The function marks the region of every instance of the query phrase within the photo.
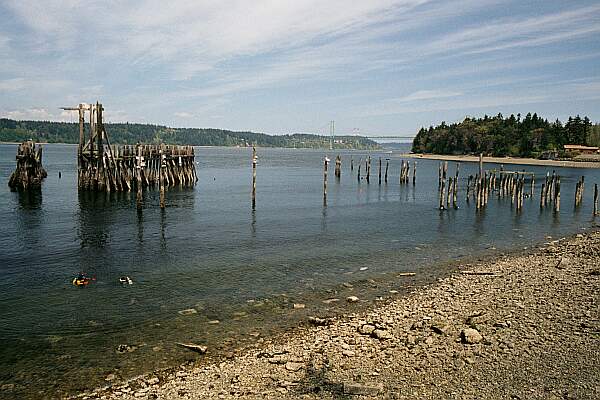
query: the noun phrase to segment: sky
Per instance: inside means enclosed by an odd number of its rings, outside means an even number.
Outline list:
[[[360,134],[368,136],[414,136],[420,127],[461,120],[466,116],[476,116],[533,112],[552,120],[580,114],[600,123],[600,1],[540,1],[466,0],[462,1],[390,0],[347,1],[300,0],[114,1],[53,1],[1,0],[0,5],[0,118],[76,121],[76,116],[58,107],[100,101],[105,107],[105,119],[111,122],[139,122],[181,127],[210,127],[280,134],[297,132],[328,133],[330,120],[335,120],[336,134]]]

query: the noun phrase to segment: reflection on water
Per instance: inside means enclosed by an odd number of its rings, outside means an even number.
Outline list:
[[[266,332],[292,323],[301,313],[290,314],[290,302],[313,303],[312,311],[324,307],[318,297],[322,293],[339,291],[341,283],[351,281],[358,292],[359,282],[406,270],[425,273],[427,266],[466,256],[479,256],[493,249],[505,250],[540,242],[547,235],[558,237],[590,225],[591,205],[588,192],[581,209],[573,213],[572,196],[577,178],[584,173],[589,187],[600,180],[597,170],[556,170],[562,176],[562,211],[557,215],[550,209],[539,210],[539,196],[526,200],[521,214],[511,208],[510,200],[491,198],[488,207],[478,212],[464,200],[465,177],[460,179],[459,210],[437,210],[437,161],[419,160],[417,184],[398,185],[401,158],[391,154],[388,183],[379,185],[377,174],[357,182],[357,165],[351,173],[348,158],[366,160],[366,152],[342,152],[343,168],[340,180],[330,173],[327,203],[323,203],[323,152],[316,150],[261,149],[256,209],[250,207],[251,180],[250,149],[197,148],[199,182],[195,189],[168,188],[165,210],[159,209],[159,191],[144,191],[142,210],[136,210],[135,194],[77,192],[75,146],[46,146],[45,161],[49,175],[39,193],[13,193],[0,190],[0,218],[5,221],[0,236],[0,382],[16,383],[20,397],[41,397],[26,386],[33,379],[49,398],[59,387],[69,389],[100,385],[106,372],[115,371],[124,378],[156,366],[165,366],[191,356],[171,345],[175,341],[193,341],[224,347],[221,338],[231,336],[243,343],[244,333],[262,329]],[[0,145],[0,180],[7,180],[14,163],[14,148]],[[96,275],[98,281],[84,289],[72,287],[71,280],[79,270]],[[114,350],[120,344],[136,345],[136,350],[125,357]],[[478,166],[461,164],[461,177],[474,176]],[[119,276],[131,276],[134,285],[121,286]],[[543,167],[531,167],[538,177],[544,175]],[[195,314],[183,315],[178,311],[194,308]],[[217,318],[221,324],[207,324]],[[56,170],[63,171],[59,181]]]
[[[42,202],[42,191],[39,189],[35,189],[31,190],[23,191],[21,190],[13,192],[18,198],[19,207],[23,210],[36,210],[41,208]]]

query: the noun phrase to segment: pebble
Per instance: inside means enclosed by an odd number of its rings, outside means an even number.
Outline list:
[[[359,298],[355,296],[348,296],[346,300],[351,303],[358,302],[359,300]]]
[[[299,370],[303,368],[304,365],[302,363],[294,362],[287,362],[285,365],[285,369],[289,371],[293,371],[294,372]]]
[[[197,310],[193,308],[189,308],[191,309],[186,309],[178,311],[179,314],[182,315],[190,315],[197,314]]]
[[[483,339],[482,335],[475,329],[471,328],[466,328],[461,331],[461,339],[463,343],[470,344],[475,344],[480,343]]]

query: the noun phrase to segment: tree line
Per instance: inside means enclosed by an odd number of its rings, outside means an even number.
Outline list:
[[[328,148],[330,144],[330,137],[311,134],[296,134],[274,135],[245,131],[234,131],[210,128],[172,128],[165,126],[148,124],[128,123],[106,123],[105,128],[112,144],[160,143],[180,145],[211,146],[245,146],[255,144],[262,147],[321,148]],[[78,143],[79,137],[79,123],[44,121],[18,121],[10,119],[0,119],[0,142],[20,142],[31,139],[38,142],[59,143]],[[373,149],[380,147],[377,143],[365,137],[357,136],[335,136],[334,148]],[[86,123],[86,132],[89,127]]]
[[[578,115],[574,117],[569,117],[565,124],[558,120],[551,122],[534,114],[528,113],[524,118],[519,114],[505,117],[501,114],[491,117],[486,115],[482,118],[476,118],[466,117],[463,121],[447,125],[444,121],[436,126],[431,126],[427,129],[421,128],[413,141],[412,152],[417,153],[456,154],[476,154],[483,153],[487,155],[498,156],[541,157],[545,152],[554,151],[562,153],[564,144],[573,144],[593,146],[600,146],[600,125],[591,123],[588,117],[582,118]]]

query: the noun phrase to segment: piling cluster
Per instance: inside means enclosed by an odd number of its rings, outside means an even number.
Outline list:
[[[103,122],[103,106],[98,101],[95,105],[82,103],[75,107],[66,107],[62,109],[78,111],[79,117],[78,176],[78,186],[80,190],[98,191],[103,192],[137,190],[137,208],[141,207],[142,193],[143,188],[159,186],[160,191],[160,205],[163,209],[165,205],[164,196],[166,187],[175,186],[192,187],[197,181],[194,150],[192,146],[182,146],[158,144],[152,145],[143,144],[118,146],[111,144]],[[86,116],[89,116],[89,121],[86,125]]]
[[[148,145],[128,145],[120,146],[112,145],[104,148],[100,156],[96,151],[92,154],[82,154],[80,158],[80,166],[78,170],[78,184],[80,189],[109,192],[114,191],[128,191],[161,185],[161,178],[166,187],[178,185],[185,186],[193,186],[197,180],[194,163],[194,149],[190,146]]]
[[[542,186],[540,200],[540,208],[544,208],[552,205],[555,212],[560,212],[560,177],[553,171],[552,176],[547,172],[545,180]]]
[[[439,210],[445,210],[451,208],[458,209],[457,196],[460,165],[458,162],[456,165],[456,171],[454,176],[448,176],[448,161],[440,163],[438,171],[439,174],[438,179],[438,188]],[[416,173],[417,172],[413,173],[413,179]]]
[[[11,189],[20,189],[24,190],[40,188],[43,179],[47,177],[47,173],[42,166],[42,145],[37,145],[31,141],[27,141],[20,144],[17,151],[16,160],[16,168],[10,177],[8,184]]]
[[[401,168],[399,180],[400,184],[407,184],[409,181],[410,169],[410,165],[409,161],[406,161],[402,160],[401,164]]]

